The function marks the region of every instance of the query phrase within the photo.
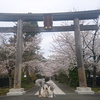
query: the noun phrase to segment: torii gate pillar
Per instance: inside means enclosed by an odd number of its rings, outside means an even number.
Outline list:
[[[94,93],[89,86],[88,88],[87,86],[86,79],[84,67],[83,59],[83,55],[81,42],[80,29],[79,20],[80,19],[76,18],[74,20],[74,25],[75,39],[76,55],[77,63],[78,71],[79,83],[79,87],[76,88],[78,89],[74,91],[80,94],[94,94]]]
[[[23,28],[22,24],[22,20],[18,20],[17,31],[17,38],[16,51],[16,64],[14,78],[14,88],[10,89],[8,93],[7,92],[8,97],[10,95],[22,95],[26,93],[24,90],[24,88],[21,88],[21,72],[22,58],[22,26]]]

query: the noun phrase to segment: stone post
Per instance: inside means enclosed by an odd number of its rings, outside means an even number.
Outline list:
[[[74,20],[74,26],[75,40],[76,54],[77,63],[78,71],[79,85],[81,87],[77,87],[77,89],[78,90],[74,91],[80,94],[92,94],[95,92],[91,91],[91,88],[87,87],[86,79],[84,67],[83,59],[83,55],[81,42],[80,29],[79,20],[80,19],[76,18]]]
[[[23,88],[21,88],[21,71],[22,57],[22,20],[18,20],[17,31],[17,38],[16,51],[16,63],[14,77],[14,87],[15,88],[11,89],[10,90],[7,94],[8,96],[11,95],[20,95],[25,94],[25,92]]]

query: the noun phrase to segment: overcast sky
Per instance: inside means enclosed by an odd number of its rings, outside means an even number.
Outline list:
[[[64,12],[73,11],[71,10],[75,9],[79,11],[90,10],[100,9],[100,0],[0,0],[0,13],[30,13],[28,12],[35,13],[51,13],[60,12]],[[54,34],[50,33],[42,33],[43,35],[42,34],[43,40],[41,44],[42,48],[42,49],[45,53],[44,57],[45,56],[46,57],[50,54],[49,51],[50,47],[50,43],[52,40],[52,35]],[[5,23],[7,24],[3,23],[7,26],[9,26],[9,24]],[[3,24],[0,24],[0,28],[2,25]]]
[[[19,13],[25,13],[30,12],[35,13],[54,12],[64,12],[72,10],[74,8],[78,10],[90,10],[99,8],[100,4],[100,0],[0,0],[0,12],[10,12],[14,13],[12,12]]]

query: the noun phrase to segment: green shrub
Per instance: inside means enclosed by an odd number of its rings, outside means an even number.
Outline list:
[[[25,76],[24,78],[24,72],[22,72],[21,82],[24,83],[25,83],[27,79],[26,78]]]
[[[21,85],[21,87],[25,89],[26,90],[27,90],[33,87],[34,85],[34,83],[32,79],[29,79],[29,82],[27,84],[27,79],[28,78],[24,77],[24,72],[22,72]]]
[[[22,83],[21,82],[21,87],[25,89],[26,90],[27,90],[33,87],[34,85],[34,83],[32,82],[28,83],[30,84]]]
[[[68,77],[65,71],[61,70],[58,75],[57,80],[61,83],[67,83],[68,81]]]
[[[2,95],[6,95],[7,93],[8,91],[9,93],[9,88],[0,88],[0,97]]]
[[[60,73],[59,77],[57,78],[59,78],[59,82],[62,83],[66,83],[67,81],[67,75],[63,74],[65,73]]]
[[[56,82],[58,79],[58,75],[54,75]]]
[[[36,75],[35,75],[33,71],[31,74],[30,72],[30,76],[32,80],[33,81],[37,79]]]
[[[69,85],[75,87],[79,86],[78,71],[76,66],[75,68],[71,69],[69,69]]]

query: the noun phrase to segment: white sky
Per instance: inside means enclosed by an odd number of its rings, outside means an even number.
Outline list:
[[[75,9],[79,11],[90,10],[100,9],[100,0],[0,0],[0,13],[27,13],[31,12],[32,13],[47,13],[60,12],[64,12],[73,11],[71,10]],[[41,33],[43,34],[42,38],[43,36],[43,40],[41,44],[42,48],[45,53],[44,57],[45,56],[46,58],[48,54],[49,56],[50,43],[52,40],[52,35],[54,34],[50,33]],[[6,26],[9,26],[9,22],[8,25],[7,23],[3,23],[7,25]],[[0,28],[2,25],[1,23]]]
[[[25,13],[29,12],[36,13],[53,12],[64,12],[72,10],[74,8],[80,10],[88,10],[100,8],[99,5],[100,7],[100,0],[0,0],[0,12],[8,12],[21,13]]]

